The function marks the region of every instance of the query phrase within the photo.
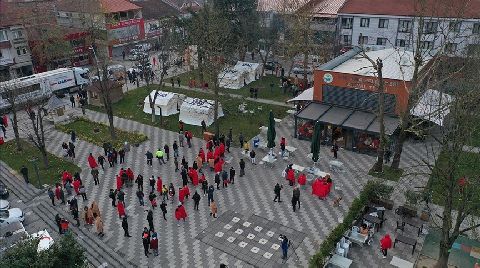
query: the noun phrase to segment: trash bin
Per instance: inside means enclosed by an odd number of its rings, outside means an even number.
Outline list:
[[[254,148],[258,148],[260,140],[260,139],[257,135],[255,138],[254,136],[253,142],[253,146]]]

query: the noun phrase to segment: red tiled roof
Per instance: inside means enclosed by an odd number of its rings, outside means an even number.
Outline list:
[[[141,9],[141,7],[134,4],[126,0],[99,0],[103,11],[105,13],[111,13],[124,11]]]
[[[425,0],[423,5],[419,4],[424,1],[412,0],[347,0],[347,1],[338,13],[343,14],[361,14],[380,15],[403,16],[421,16],[419,15],[443,18],[480,18],[480,0]]]
[[[112,13],[131,10],[137,10],[142,8],[126,0],[58,0],[58,4],[57,7],[59,11],[73,12],[94,13]]]

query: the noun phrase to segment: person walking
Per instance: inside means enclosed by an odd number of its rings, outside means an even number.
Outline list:
[[[70,95],[70,99],[69,97],[71,103],[71,107],[73,107],[74,109],[75,105],[75,99],[73,95]]]
[[[275,198],[274,197],[274,202],[277,202],[277,198],[279,203],[280,202],[282,202],[280,196],[281,191],[283,188],[283,184],[282,186],[278,183],[277,183],[274,188]]]
[[[112,207],[116,207],[116,191],[113,190],[115,189],[110,189],[109,197],[113,200],[111,201]]]
[[[167,220],[166,216],[167,212],[167,202],[166,204],[165,200],[163,200],[160,206],[160,208],[163,214],[163,217],[165,221]]]
[[[129,233],[128,226],[128,222],[126,217],[125,216],[122,220],[122,227],[124,231],[124,237],[131,237],[131,235]]]
[[[296,210],[296,206],[298,202],[298,209],[300,209],[300,190],[298,186],[295,186],[293,190],[292,199],[292,205],[294,213]]]
[[[140,206],[144,206],[144,195],[143,191],[139,190],[136,193],[137,197],[139,201]]]
[[[167,163],[164,160],[164,154],[165,154],[161,148],[158,148],[158,149],[155,154],[156,158],[157,158],[160,165],[165,164]]]
[[[148,165],[152,166],[153,154],[149,151],[147,151],[145,155],[146,155],[147,162],[147,166]]]
[[[245,164],[246,166],[244,159],[242,158],[239,163],[240,171],[240,175],[238,176],[243,177],[245,174]]]
[[[334,143],[331,150],[332,150],[334,158],[337,159],[338,157],[338,153],[337,155],[339,148],[339,147],[336,141],[334,141]]]
[[[194,201],[194,210],[198,210],[197,211],[199,210],[198,206],[199,208],[199,203],[201,198],[197,191],[195,191],[195,192],[192,197],[192,198]]]
[[[155,231],[152,236],[152,239],[150,241],[150,249],[152,249],[154,256],[158,256],[158,243],[157,234]]]
[[[95,214],[94,215],[95,220],[95,224],[97,235],[97,236],[102,237],[104,236],[104,229],[103,222],[100,216]]]
[[[152,175],[149,180],[150,190],[150,192],[154,192],[154,188],[156,183],[154,176]]]
[[[203,194],[205,197],[208,191],[208,182],[206,179],[202,181],[202,186]]]
[[[78,227],[80,226],[79,217],[79,212],[77,207],[72,207],[71,210],[72,215],[77,224],[75,225]]]
[[[52,205],[55,206],[55,201],[54,203],[55,195],[52,189],[50,187],[47,192],[48,195],[51,200]]]
[[[211,217],[216,218],[217,210],[218,209],[216,204],[214,200],[212,199],[210,203],[210,211],[211,209],[210,216],[213,216]]]
[[[251,163],[254,165],[256,165],[256,161],[255,156],[256,158],[256,154],[254,150],[252,150],[250,151],[250,155]]]
[[[92,169],[91,172],[91,174],[94,180],[94,184],[97,185],[99,184],[99,173],[98,169]]]
[[[28,168],[24,165],[23,164],[20,170],[20,174],[21,173],[26,183],[29,184],[30,182],[29,183],[28,172]]]
[[[177,157],[174,157],[174,160],[175,172],[179,171],[179,167],[178,169],[179,166],[179,163]]]
[[[222,171],[222,187],[224,188],[228,187],[228,176],[229,176],[227,172],[228,171],[223,170],[225,171]]]
[[[282,252],[282,256],[283,254],[282,258],[284,261],[284,263],[287,259],[288,255],[289,242],[286,236],[283,236],[283,239],[281,244]]]
[[[71,132],[71,140],[74,144],[76,141],[76,133],[73,129]]]
[[[173,185],[173,183],[170,183],[168,190],[168,194],[170,198],[172,203],[173,203],[175,194],[175,189]]]
[[[136,179],[135,181],[137,184],[137,186],[138,190],[143,192],[143,176],[139,174]]]
[[[144,253],[147,258],[150,253],[149,251],[150,241],[148,233],[143,233],[142,238],[142,242],[144,249]]]
[[[179,141],[179,145],[180,147],[184,147],[184,139],[185,137],[183,131],[179,131],[178,137]]]
[[[390,248],[392,248],[392,242],[391,238],[389,234],[386,234],[380,241],[380,245],[383,259],[387,258],[387,253]]]
[[[207,195],[208,202],[208,206],[210,206],[210,204],[213,199],[213,197],[215,189],[213,185],[210,185],[208,189],[208,197]]]
[[[207,131],[207,127],[205,121],[203,120],[201,121],[202,133],[205,133]]]
[[[240,131],[239,138],[239,143],[241,150],[244,146],[244,138],[242,133]]]
[[[122,147],[118,152],[120,163],[120,164],[125,163],[125,154],[126,154],[124,149]]]
[[[104,156],[100,154],[97,158],[98,165],[99,164],[102,168],[102,170],[104,170],[104,166],[105,158]]]
[[[156,197],[157,197],[155,193],[153,192],[152,191],[149,195],[149,200],[153,210],[156,206],[157,208],[157,204]]]
[[[162,198],[163,196],[162,201],[168,200],[169,199],[168,194],[168,189],[166,185],[164,184],[162,187],[161,192]]]
[[[177,141],[174,141],[173,146],[172,144],[172,148],[174,152],[174,158],[178,158],[179,157],[179,153],[178,148],[179,150],[178,146]]]
[[[147,214],[146,220],[148,221],[150,231],[154,231],[153,216],[153,211],[151,210],[149,210]]]
[[[191,140],[193,137],[192,133],[189,131],[185,131],[185,136],[187,143],[188,148],[191,148]]]
[[[161,197],[162,194],[163,182],[160,176],[158,176],[157,179],[156,183],[157,191]]]
[[[214,180],[218,191],[220,189],[219,184],[220,186],[220,176],[218,172],[215,174]]]
[[[234,168],[233,169],[233,165],[230,169],[230,182],[233,186],[235,179],[235,174],[236,172]]]
[[[117,199],[119,203],[123,203],[125,206],[125,194],[122,189],[120,189],[117,194]]]
[[[168,162],[169,161],[170,151],[169,147],[166,143],[164,146],[164,153],[166,154],[166,158]]]
[[[175,210],[175,218],[177,219],[178,227],[179,225],[180,227],[179,222],[182,218],[184,222],[185,222],[188,215],[187,214],[185,208],[182,203],[179,203],[177,208]]]

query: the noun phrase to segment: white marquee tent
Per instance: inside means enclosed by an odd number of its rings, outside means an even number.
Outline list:
[[[261,72],[261,65],[258,63],[253,63],[238,61],[235,66],[226,69],[218,75],[219,83],[220,87],[232,89],[239,89],[245,85],[250,83],[260,78]]]
[[[444,121],[447,116],[450,112],[449,106],[453,99],[451,95],[437,91],[437,90],[428,89],[421,97],[415,107],[411,109],[411,114],[420,118],[427,120],[436,124],[440,126],[444,126]]]
[[[186,95],[169,92],[159,91],[153,90],[150,94],[151,98],[154,99],[156,93],[157,95],[155,102],[155,114],[160,116],[160,107],[162,112],[162,116],[167,116],[172,115],[178,113],[183,101],[186,97]],[[144,106],[143,111],[146,113],[151,114],[152,110],[150,106],[150,100],[148,95],[144,100]]]
[[[207,126],[211,125],[214,121],[214,101],[212,100],[193,98],[188,97],[188,98],[184,100],[180,108],[179,120],[184,122],[185,124],[201,126],[202,119],[204,120]],[[224,116],[222,107],[220,103],[219,104],[218,117]]]

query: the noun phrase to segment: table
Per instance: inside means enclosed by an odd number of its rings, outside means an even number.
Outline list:
[[[292,169],[297,170],[299,172],[303,172],[305,168],[305,167],[297,165],[298,164],[293,164],[292,167]]]
[[[414,264],[408,261],[402,259],[395,256],[394,255],[390,263],[393,266],[401,268],[413,268],[414,266]]]
[[[290,155],[292,155],[293,157],[294,152],[298,149],[295,147],[289,146],[285,146],[286,151],[288,151]]]
[[[266,155],[266,156],[262,158],[263,163],[264,162],[266,166],[269,165],[272,167],[274,166],[274,162],[278,160],[277,159],[270,155]]]
[[[402,226],[406,226],[404,225],[407,224],[413,227],[418,229],[418,235],[416,236],[420,236],[421,231],[423,228],[423,224],[416,221],[411,218],[404,218],[402,221]]]
[[[417,242],[416,239],[410,237],[404,236],[399,234],[395,239],[393,247],[395,248],[395,246],[397,242],[401,242],[405,244],[413,246],[412,253],[413,256],[416,246]]]
[[[374,224],[378,233],[379,229],[383,223],[383,221],[378,217],[373,216],[369,214],[365,214],[363,217],[363,219],[369,222]]]
[[[329,260],[327,263],[327,264],[331,264],[337,266],[337,267],[346,268],[350,267],[350,266],[353,262],[353,261],[349,259],[344,257],[337,254],[333,254],[333,255]]]
[[[349,239],[351,241],[361,246],[365,245],[365,244],[368,239],[368,235],[363,235],[357,232],[351,231],[351,230],[346,233],[348,234],[344,236]]]
[[[327,176],[328,174],[330,177],[330,173],[327,173],[322,171],[317,168],[309,167],[310,168],[306,168],[305,171],[307,173],[312,174],[318,177],[322,177],[322,178]]]

